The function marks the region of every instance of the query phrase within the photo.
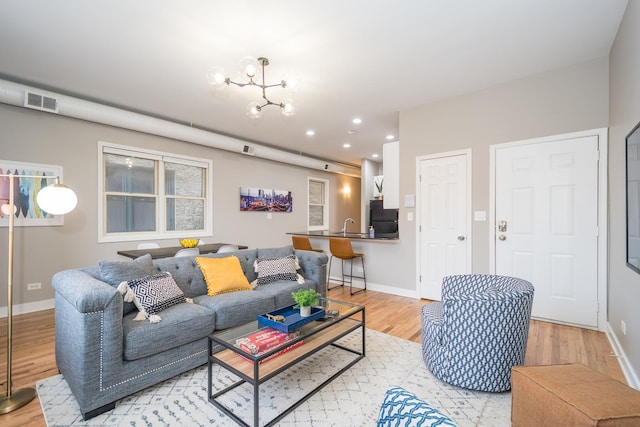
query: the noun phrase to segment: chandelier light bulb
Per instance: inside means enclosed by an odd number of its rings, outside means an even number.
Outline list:
[[[220,88],[225,86],[227,78],[224,70],[220,67],[212,67],[207,75],[208,82],[212,87],[216,88]]]
[[[260,69],[260,65],[256,59],[252,57],[246,56],[241,60],[239,64],[241,77],[248,83],[252,81],[259,76],[258,75]]]
[[[262,108],[258,102],[253,101],[248,104],[247,109],[247,116],[252,119],[258,119],[262,117]]]
[[[289,117],[295,115],[296,111],[295,105],[293,104],[291,100],[285,100],[282,105],[281,107],[282,109],[282,113],[285,117]]]

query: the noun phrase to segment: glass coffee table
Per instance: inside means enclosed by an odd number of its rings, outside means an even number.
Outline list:
[[[365,307],[329,299],[321,299],[321,306],[329,313],[334,310],[334,315],[313,321],[297,329],[299,336],[270,349],[262,354],[255,355],[236,346],[237,340],[267,329],[256,321],[210,335],[208,349],[208,400],[239,424],[245,426],[251,426],[217,399],[231,390],[247,382],[253,386],[253,426],[259,427],[259,386],[270,379],[324,348],[330,346],[357,355],[352,360],[265,425],[270,426],[277,422],[360,360],[365,357]],[[241,378],[240,380],[214,393],[212,383],[212,367],[216,363]],[[360,349],[349,348],[336,342],[360,328],[362,337]],[[275,355],[290,347],[285,353]]]

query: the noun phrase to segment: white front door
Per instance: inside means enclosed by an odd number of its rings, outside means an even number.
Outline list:
[[[420,292],[421,299],[441,300],[441,284],[444,276],[455,274],[464,274],[470,272],[471,259],[470,218],[470,152],[458,152],[418,159],[419,194],[418,203],[418,256]]]
[[[495,150],[495,274],[519,277],[531,281],[535,289],[532,316],[539,319],[590,327],[598,327],[598,136],[593,135],[503,147]]]

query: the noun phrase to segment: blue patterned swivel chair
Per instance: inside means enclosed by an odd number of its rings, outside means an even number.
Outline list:
[[[510,390],[511,367],[524,363],[534,290],[532,284],[527,281],[512,277],[489,275],[458,275],[444,278],[442,286],[442,302],[436,302],[425,305],[422,310],[422,347],[425,363],[434,375],[443,381],[464,388],[492,392],[500,392]]]

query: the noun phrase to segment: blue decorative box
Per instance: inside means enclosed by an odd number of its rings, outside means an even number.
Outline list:
[[[267,326],[285,332],[291,332],[317,319],[325,316],[325,310],[318,307],[311,307],[311,315],[306,317],[301,316],[298,308],[293,309],[294,305],[285,307],[258,316],[258,324],[261,326]],[[285,317],[285,322],[277,322],[266,317],[267,314],[275,316],[280,315]]]

